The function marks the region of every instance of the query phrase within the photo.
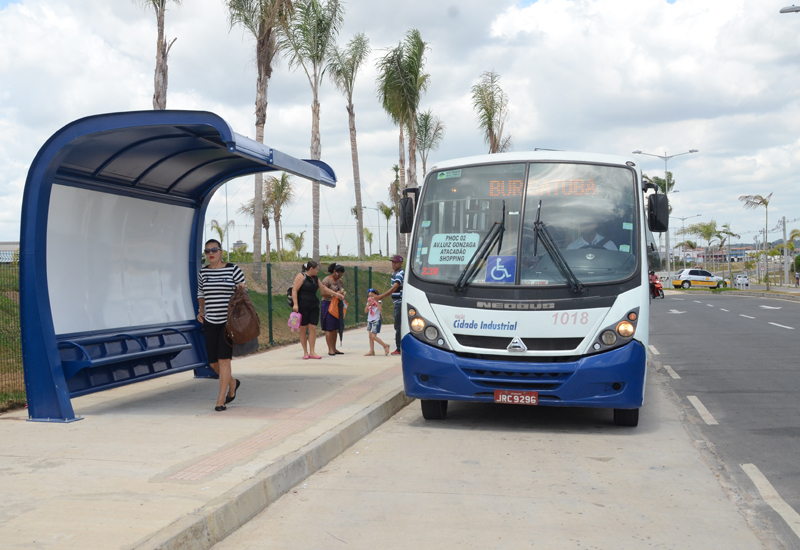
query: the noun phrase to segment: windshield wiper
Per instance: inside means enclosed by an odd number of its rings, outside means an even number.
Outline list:
[[[563,255],[552,238],[544,223],[540,221],[541,201],[540,199],[537,214],[537,218],[534,224],[534,257],[537,253],[538,240],[541,238],[542,243],[556,266],[567,281],[568,284],[574,293],[584,293],[585,287],[575,275],[572,271]]]
[[[489,231],[480,242],[475,252],[468,262],[454,286],[456,292],[462,291],[477,272],[482,261],[484,261],[496,244],[499,243],[498,251],[502,246],[502,238],[505,228],[505,200],[502,203],[502,222],[494,222]]]

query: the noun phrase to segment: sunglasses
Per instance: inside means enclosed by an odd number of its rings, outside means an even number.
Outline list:
[[[204,252],[206,254],[215,253],[221,250],[222,249],[218,247],[214,247],[209,249],[204,249],[203,253]]]

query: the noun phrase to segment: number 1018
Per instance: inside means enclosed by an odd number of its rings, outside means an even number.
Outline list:
[[[576,325],[579,323],[584,325],[589,322],[589,316],[588,312],[575,312],[571,313],[567,312],[553,314],[554,325],[570,325],[568,324]]]

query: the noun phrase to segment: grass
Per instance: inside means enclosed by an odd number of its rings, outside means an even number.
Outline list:
[[[13,264],[0,264],[0,411],[17,408],[25,404],[24,380],[21,356],[20,325],[19,316],[19,283],[18,266]]]

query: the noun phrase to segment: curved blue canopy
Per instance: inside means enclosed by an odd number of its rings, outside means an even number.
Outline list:
[[[232,178],[261,172],[282,171],[332,187],[337,183],[334,171],[322,161],[297,159],[234,132],[225,121],[214,113],[189,111],[142,111],[92,116],[74,121],[55,133],[41,148],[30,167],[23,197],[20,252],[20,297],[23,357],[29,413],[33,420],[71,421],[75,418],[69,398],[163,375],[208,366],[201,326],[194,318],[197,305],[196,288],[205,212],[214,190]]]

